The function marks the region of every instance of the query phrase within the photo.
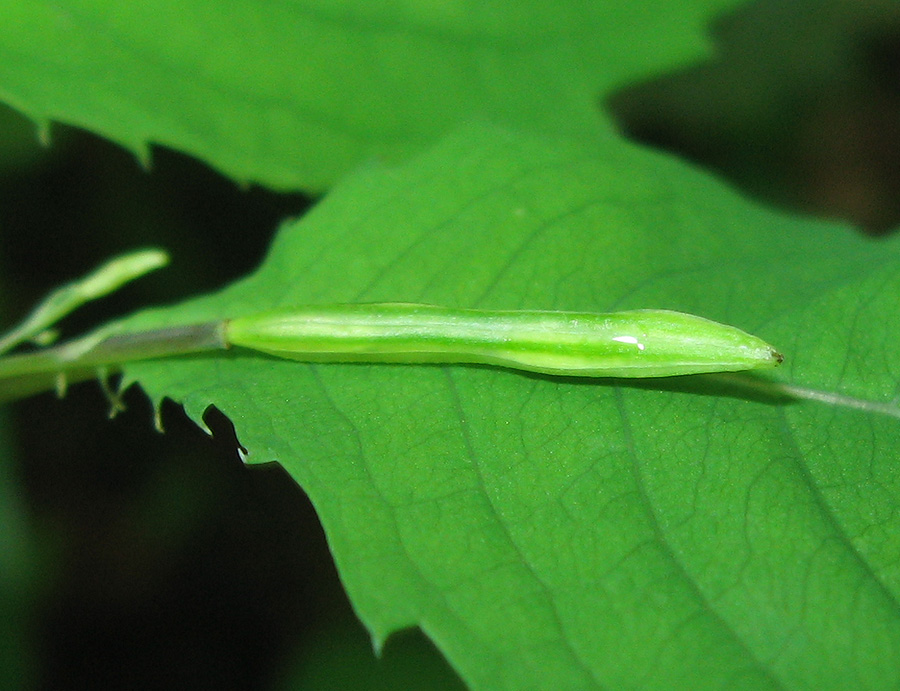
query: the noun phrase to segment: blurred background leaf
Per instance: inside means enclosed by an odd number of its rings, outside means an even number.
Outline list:
[[[327,0],[297,3],[232,0],[212,6],[202,2],[111,3],[107,0],[74,0],[26,3],[2,0],[4,27],[0,34],[0,97],[46,126],[52,120],[80,126],[120,143],[148,161],[150,144],[161,144],[192,154],[233,179],[283,190],[323,190],[358,163],[372,159],[397,160],[426,146],[459,122],[477,118],[524,128],[591,138],[604,124],[594,104],[598,93],[625,81],[701,57],[706,49],[703,28],[710,15],[733,6],[736,0],[654,0],[639,7],[624,3],[565,0],[549,5],[539,0],[370,3]]]

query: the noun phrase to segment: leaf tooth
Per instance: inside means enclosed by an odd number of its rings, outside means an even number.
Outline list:
[[[137,143],[133,146],[132,151],[136,158],[141,169],[145,172],[151,172],[153,161],[152,148],[148,140],[145,139]]]
[[[49,118],[41,116],[31,116],[36,128],[36,137],[40,145],[46,148],[49,148],[52,142],[51,130],[52,126],[52,122]]]

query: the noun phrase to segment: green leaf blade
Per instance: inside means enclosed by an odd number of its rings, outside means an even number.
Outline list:
[[[354,606],[380,644],[398,627],[422,626],[471,685],[484,688],[640,687],[645,688],[876,688],[896,682],[900,619],[895,600],[898,502],[893,456],[900,434],[897,418],[825,403],[791,403],[748,387],[699,378],[624,385],[619,381],[575,381],[478,367],[382,365],[306,365],[234,352],[225,357],[148,362],[127,369],[157,401],[166,394],[182,402],[196,420],[211,403],[231,417],[252,463],[278,459],[314,500]],[[896,372],[899,355],[883,346],[896,327],[884,314],[892,305],[899,245],[890,241],[874,247],[838,227],[780,216],[754,207],[688,166],[613,141],[600,146],[522,137],[490,128],[462,132],[403,169],[363,171],[343,185],[301,222],[284,227],[260,271],[219,294],[134,318],[127,329],[219,318],[295,304],[394,300],[470,306],[604,310],[646,307],[679,309],[740,326],[783,348],[788,359],[772,378],[874,401],[892,386],[879,376],[843,367],[854,359],[879,361],[882,372]],[[854,297],[869,330],[846,318]]]

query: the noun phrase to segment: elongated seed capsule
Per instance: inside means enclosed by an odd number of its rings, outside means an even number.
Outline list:
[[[225,322],[225,340],[228,345],[253,349],[275,356],[307,362],[467,363],[491,365],[554,375],[596,377],[653,377],[772,368],[782,362],[783,356],[765,342],[738,329],[689,314],[663,310],[637,310],[602,314],[554,311],[458,309],[410,303],[377,303],[316,306],[233,319]]]

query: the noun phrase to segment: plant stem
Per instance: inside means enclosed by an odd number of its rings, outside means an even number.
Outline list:
[[[103,331],[54,347],[30,353],[0,357],[0,380],[39,375],[65,375],[69,372],[104,369],[115,369],[122,365],[134,361],[227,349],[224,334],[224,322],[218,321],[195,325],[181,326],[124,334],[106,336]]]

